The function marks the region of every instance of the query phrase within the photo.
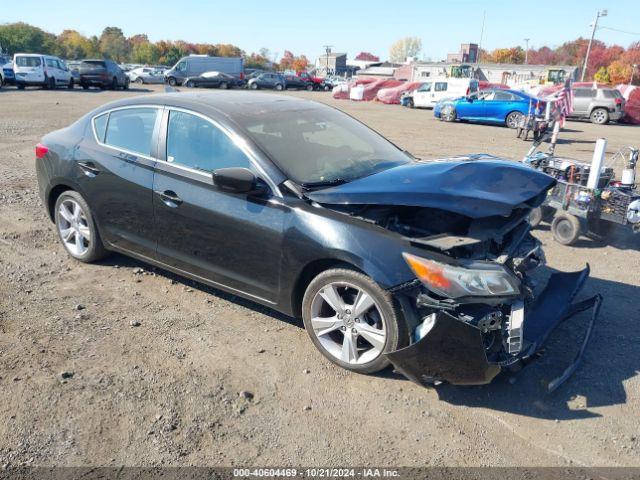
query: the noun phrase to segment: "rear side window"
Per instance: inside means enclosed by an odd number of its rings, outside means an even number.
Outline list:
[[[19,56],[15,58],[15,62],[17,66],[22,67],[37,67],[41,66],[41,58],[39,57],[33,57]]]
[[[109,115],[104,143],[111,146],[147,156],[151,156],[152,138],[158,110],[154,108],[132,108],[113,111]]]
[[[438,92],[441,91],[447,91],[447,86],[448,86],[447,82],[436,82],[435,84],[434,91]]]
[[[210,172],[219,168],[234,167],[250,167],[250,162],[246,155],[238,148],[226,134],[210,122],[198,116],[178,111],[170,111],[167,136],[167,161],[198,170]]]
[[[518,97],[517,97],[509,92],[506,92],[497,90],[496,92],[495,90],[495,100],[506,101],[513,101],[518,100]]]
[[[618,90],[610,90],[604,89],[602,91],[604,98],[621,98],[622,96]]]
[[[106,130],[109,114],[107,113],[94,118],[93,122],[96,135],[99,142],[104,143],[104,141]]]

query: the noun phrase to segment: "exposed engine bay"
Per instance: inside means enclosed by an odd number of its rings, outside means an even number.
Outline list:
[[[453,297],[436,293],[420,280],[394,289],[395,295],[413,303],[417,313],[409,347],[389,354],[391,360],[405,375],[423,385],[444,380],[452,383],[469,384],[487,383],[503,370],[518,370],[531,359],[535,358],[540,346],[552,329],[569,314],[599,306],[599,298],[593,298],[574,312],[570,303],[588,275],[588,268],[581,272],[553,274],[546,286],[536,278],[535,270],[546,263],[539,241],[531,235],[528,220],[530,207],[515,208],[508,217],[497,216],[473,219],[460,214],[430,208],[372,205],[339,205],[332,208],[402,235],[411,244],[441,262],[490,264],[504,268],[518,282],[517,292],[507,295]],[[561,382],[557,378],[549,388],[557,388]],[[430,348],[422,343],[437,344],[439,348]],[[442,343],[447,344],[446,355],[442,354]]]

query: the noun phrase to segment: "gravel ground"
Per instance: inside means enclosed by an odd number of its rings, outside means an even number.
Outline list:
[[[271,465],[526,466],[544,465],[639,466],[640,364],[640,253],[640,238],[618,233],[612,245],[583,238],[574,248],[554,243],[545,225],[536,233],[545,244],[550,268],[575,271],[588,262],[593,270],[583,295],[601,293],[606,300],[584,363],[571,380],[552,395],[545,394],[543,383],[560,372],[575,352],[588,316],[583,315],[557,329],[543,358],[526,369],[513,385],[502,377],[489,386],[421,388],[390,372],[370,377],[348,373],[330,364],[315,350],[298,320],[290,319],[239,298],[199,285],[116,254],[97,265],[84,265],[67,257],[38,199],[32,148],[43,134],[62,127],[109,100],[162,89],[156,87],[130,92],[3,89],[0,93],[0,397],[0,465],[201,465],[216,466]],[[506,128],[465,124],[446,124],[436,121],[430,112],[378,104],[335,101],[327,93],[290,93],[330,103],[359,118],[417,156],[434,157],[480,151],[519,159],[529,147]],[[640,145],[640,128],[620,125],[596,126],[583,122],[568,122],[558,153],[589,160],[597,136],[607,137],[611,153],[626,144]]]

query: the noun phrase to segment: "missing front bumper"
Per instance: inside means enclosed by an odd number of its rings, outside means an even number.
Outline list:
[[[437,380],[459,385],[475,385],[488,383],[502,370],[502,366],[488,361],[486,355],[481,331],[473,325],[459,320],[447,312],[437,312],[433,326],[427,334],[417,342],[405,348],[385,354],[397,370],[411,380],[422,385],[428,385]],[[602,298],[598,295],[582,302],[572,303],[589,275],[589,266],[580,272],[556,273],[551,276],[546,287],[524,318],[523,348],[510,364],[511,367],[524,365],[534,358],[558,324],[580,312],[591,309],[592,315],[580,349],[572,364],[566,368],[563,374],[548,385],[549,392],[557,389],[577,368],[589,342],[600,307]]]

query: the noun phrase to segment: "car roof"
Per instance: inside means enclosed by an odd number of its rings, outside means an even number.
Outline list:
[[[175,92],[140,96],[119,100],[105,105],[98,110],[100,112],[120,107],[136,105],[165,105],[192,110],[204,114],[208,113],[212,115],[221,114],[234,121],[264,113],[277,112],[289,112],[321,108],[325,105],[313,101],[294,97],[268,93],[244,91],[240,90],[236,91],[208,92]]]

